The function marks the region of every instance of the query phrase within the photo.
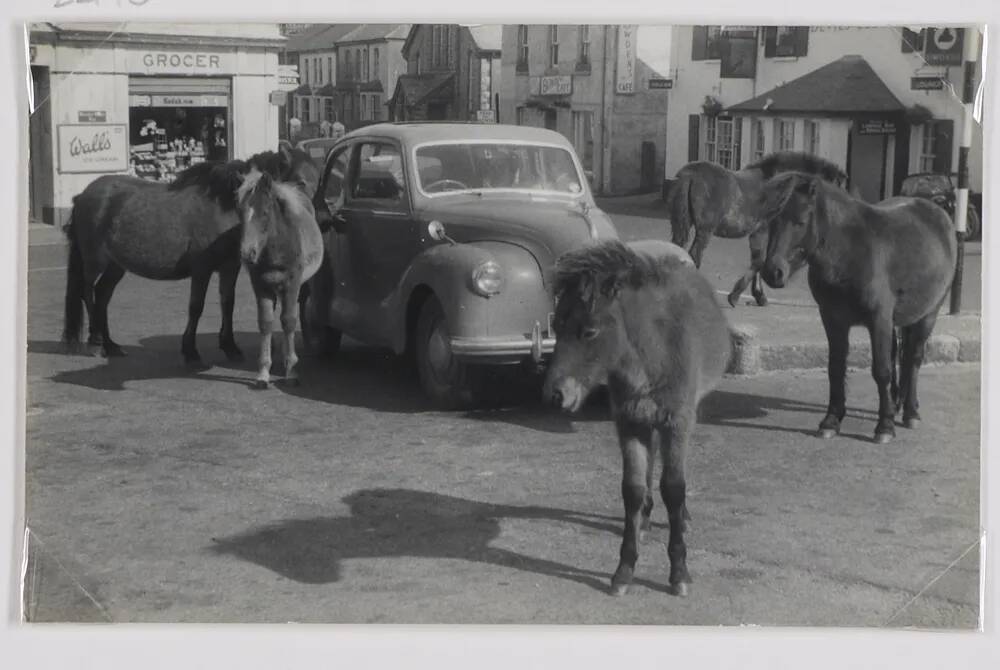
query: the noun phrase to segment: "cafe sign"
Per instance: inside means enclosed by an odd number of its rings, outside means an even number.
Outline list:
[[[197,52],[153,50],[137,50],[127,52],[128,71],[144,74],[221,74],[235,72],[235,55],[231,53]]]
[[[128,170],[128,136],[126,124],[64,124],[58,126],[58,168],[60,173],[108,173]]]
[[[540,78],[539,91],[540,95],[572,95],[572,75],[558,75],[556,76],[543,76]]]

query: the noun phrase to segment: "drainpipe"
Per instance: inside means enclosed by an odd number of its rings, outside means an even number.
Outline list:
[[[604,25],[603,54],[603,62],[601,138],[602,153],[600,189],[602,193],[606,194],[610,193],[611,147],[612,135],[610,126],[613,110],[613,96],[609,91],[609,87],[613,85],[613,78],[609,76],[609,70],[613,67],[608,55],[608,46],[613,30],[617,33],[617,26]]]
[[[951,289],[950,314],[958,314],[961,310],[961,299],[964,265],[964,245],[967,223],[969,167],[968,162],[973,130],[973,105],[975,96],[974,85],[979,38],[979,31],[976,25],[965,27],[964,46],[964,78],[962,91],[963,113],[962,133],[958,156],[957,194],[954,215],[954,223],[958,245],[958,250],[955,273]]]

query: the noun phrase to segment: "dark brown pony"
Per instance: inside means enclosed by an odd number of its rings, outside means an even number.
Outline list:
[[[845,413],[845,380],[849,328],[859,324],[867,328],[871,336],[872,374],[879,391],[879,416],[874,439],[881,444],[895,437],[894,418],[901,406],[904,426],[911,428],[919,422],[917,380],[926,344],[954,276],[958,243],[948,214],[934,203],[920,198],[893,197],[872,206],[810,175],[790,172],[772,178],[763,188],[762,201],[769,228],[769,242],[761,276],[771,287],[780,288],[804,263],[809,265],[808,278],[812,295],[816,299],[829,344],[829,407],[819,427],[819,435],[827,439],[838,433]],[[894,327],[901,331],[899,389],[894,389],[896,340]]]
[[[686,512],[685,458],[700,400],[719,382],[731,356],[730,331],[709,283],[690,262],[676,255],[651,254],[628,247],[615,240],[564,254],[557,263],[555,289],[558,297],[554,325],[558,340],[544,385],[544,397],[567,411],[576,412],[594,388],[606,382],[624,463],[622,488],[625,510],[625,528],[618,567],[611,581],[611,592],[617,596],[627,591],[634,574],[640,531],[648,528],[653,505],[653,475],[657,440],[664,464],[659,488],[669,516],[670,587],[675,594],[686,595],[690,579],[686,564],[686,548],[683,537]]]
[[[180,173],[175,181],[167,185],[124,175],[108,175],[97,178],[74,198],[70,221],[64,228],[70,244],[65,305],[64,342],[71,351],[79,347],[83,307],[87,308],[89,327],[88,344],[108,356],[125,355],[109,334],[107,309],[115,288],[127,271],[149,279],[166,280],[191,279],[188,321],[182,340],[182,353],[187,363],[198,363],[201,359],[195,345],[196,328],[203,310],[207,287],[213,273],[218,273],[222,315],[220,346],[230,360],[242,360],[242,353],[234,341],[232,320],[239,263],[240,220],[236,211],[236,191],[251,165],[282,178],[308,168],[295,155],[264,152],[242,161],[200,163]]]
[[[837,165],[808,153],[783,151],[771,154],[739,171],[731,171],[713,162],[699,161],[684,165],[677,174],[668,204],[674,243],[687,248],[691,227],[696,231],[689,252],[699,268],[703,254],[713,234],[727,239],[749,236],[751,259],[750,268],[735,284],[727,299],[733,307],[748,284],[758,305],[766,305],[766,299],[758,275],[763,259],[767,239],[766,230],[762,228],[759,208],[760,192],[764,182],[780,172],[798,171],[815,174],[832,183],[842,186],[847,183],[847,176]]]
[[[301,286],[318,270],[324,251],[324,245],[310,195],[292,183],[277,182],[268,173],[252,169],[246,176],[237,193],[239,215],[243,223],[240,247],[240,257],[247,268],[257,301],[259,330],[261,335],[257,388],[267,388],[270,382],[271,340],[275,307],[279,302],[281,307],[281,321],[284,338],[285,383],[292,385],[298,383],[294,337],[299,321],[299,302]]]

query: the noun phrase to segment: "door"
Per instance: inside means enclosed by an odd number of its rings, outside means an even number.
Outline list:
[[[346,284],[345,300],[353,304],[345,305],[352,317],[351,329],[372,342],[389,344],[395,293],[402,277],[414,257],[422,248],[420,236],[411,214],[402,158],[399,146],[390,141],[373,140],[358,143],[354,153],[345,203],[340,212],[344,222],[337,258],[344,263],[345,273],[338,291]]]
[[[427,108],[427,120],[447,120],[447,103],[428,103]]]
[[[557,130],[557,111],[555,108],[545,109],[544,124],[544,128],[551,130]]]
[[[859,190],[861,198],[867,202],[874,203],[883,199],[884,161],[886,148],[887,136],[876,134],[860,134],[856,123],[852,128],[850,140],[850,155],[848,172],[850,179],[851,185]]]
[[[32,66],[31,71],[34,102],[36,106],[29,120],[29,210],[30,220],[54,224],[54,208],[51,121],[51,106],[49,100],[49,69],[45,67]]]

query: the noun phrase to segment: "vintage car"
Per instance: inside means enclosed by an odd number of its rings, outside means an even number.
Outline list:
[[[423,388],[439,407],[452,408],[474,405],[484,366],[521,363],[542,364],[554,349],[551,271],[559,254],[601,238],[618,237],[611,220],[595,204],[582,168],[571,144],[560,134],[545,129],[491,124],[408,123],[372,125],[347,134],[329,151],[314,200],[316,216],[325,233],[327,259],[311,283],[311,312],[325,338],[324,349],[336,350],[342,333],[362,342],[413,354]]]
[[[318,169],[322,169],[329,150],[337,141],[335,138],[324,137],[301,140],[296,144],[296,148],[307,153],[316,165]]]

